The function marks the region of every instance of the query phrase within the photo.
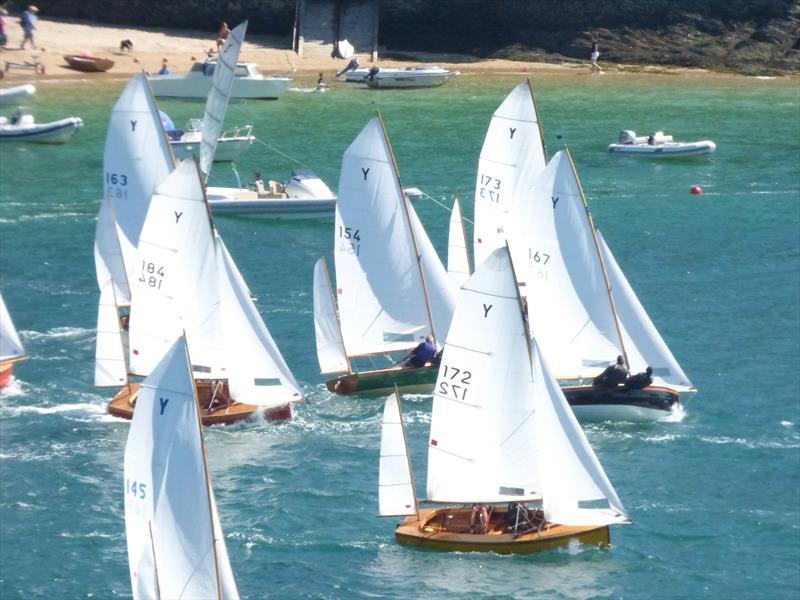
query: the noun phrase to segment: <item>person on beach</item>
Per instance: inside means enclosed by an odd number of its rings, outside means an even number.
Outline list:
[[[168,62],[167,58],[163,58],[162,60],[162,64],[161,68],[158,73],[158,75],[169,75],[172,73],[171,72],[168,66]]]
[[[7,41],[7,21],[6,17],[8,13],[5,8],[0,8],[0,48],[6,47]]]
[[[24,36],[20,48],[24,49],[27,42],[30,41],[33,49],[36,49],[33,33],[36,27],[38,8],[32,4],[23,13],[20,23],[24,32]]]
[[[217,48],[217,54],[220,50],[228,36],[230,30],[226,22],[223,22],[220,28],[216,42]]]
[[[592,42],[590,58],[591,62],[591,72],[602,72],[602,70],[597,63],[599,56],[598,43],[595,41]]]

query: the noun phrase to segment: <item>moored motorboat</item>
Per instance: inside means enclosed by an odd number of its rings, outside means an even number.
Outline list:
[[[383,68],[373,67],[368,70],[367,75],[362,81],[370,88],[379,89],[418,88],[442,86],[460,73],[435,66],[416,66],[403,68]]]
[[[383,413],[378,490],[380,516],[407,516],[394,530],[397,543],[430,550],[523,554],[576,544],[608,546],[610,525],[630,522],[627,514],[549,369],[535,338],[529,338],[522,303],[508,248],[499,248],[486,258],[462,287],[447,337],[434,393],[428,441],[427,498],[418,500],[398,394],[388,397]],[[445,505],[430,509],[420,508],[420,503]]]
[[[65,143],[84,125],[82,119],[74,116],[46,123],[37,123],[29,108],[20,106],[10,119],[0,116],[0,141],[18,141],[42,143]]]
[[[620,132],[618,142],[608,145],[608,152],[612,153],[661,157],[678,157],[713,153],[716,149],[715,141],[705,140],[691,142],[675,142],[672,136],[659,131],[649,136],[637,136],[634,130],[624,130]]]
[[[17,105],[31,96],[35,95],[36,89],[33,84],[26,84],[5,88],[0,88],[0,105]]]
[[[194,118],[188,121],[184,129],[175,129],[171,121],[165,124],[166,133],[169,137],[172,149],[177,159],[185,159],[193,157],[200,157],[202,138],[202,120]],[[217,141],[217,145],[213,157],[213,162],[232,162],[249,149],[256,138],[252,133],[252,126],[247,125],[222,132]]]
[[[105,72],[112,68],[115,64],[113,60],[106,58],[93,56],[87,53],[75,55],[64,55],[64,59],[69,65],[73,69],[85,72]]]
[[[166,97],[206,99],[212,86],[212,80],[216,65],[216,60],[208,60],[201,62],[195,62],[188,73],[150,76],[149,80],[156,97]],[[289,87],[293,81],[290,77],[264,75],[256,64],[245,62],[236,64],[235,71],[235,78],[231,95],[231,99],[278,99]]]

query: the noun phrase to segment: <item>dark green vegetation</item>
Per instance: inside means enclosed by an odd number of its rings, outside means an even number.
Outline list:
[[[470,61],[469,57],[556,61],[587,60],[592,39],[598,40],[602,62],[700,67],[754,74],[800,72],[800,3],[796,0],[596,0],[589,2],[574,0],[380,0],[380,54],[402,58],[416,52],[462,54],[458,61]],[[150,0],[37,0],[43,17],[90,19],[103,23],[216,31],[222,19],[234,23],[249,18],[250,33],[284,36],[290,46],[297,0],[183,0],[165,4]],[[8,9],[21,10],[27,2],[8,2]]]

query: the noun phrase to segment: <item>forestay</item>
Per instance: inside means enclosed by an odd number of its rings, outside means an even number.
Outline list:
[[[317,353],[321,371],[323,374],[349,372],[350,368],[345,352],[334,299],[324,257],[315,262],[313,292],[315,329]]]
[[[123,386],[128,380],[127,375],[128,371],[119,313],[114,293],[114,281],[108,280],[101,290],[98,311],[96,339],[94,385],[98,387]]]
[[[181,330],[185,330],[197,375],[206,378],[225,377],[225,347],[221,320],[217,263],[213,231],[196,164],[189,160],[181,162],[171,176],[159,187],[153,200],[140,236],[136,269],[131,279],[132,300],[129,331],[130,369],[133,374],[147,375]]]
[[[134,599],[176,598],[239,598],[229,563],[205,460],[194,386],[185,342],[182,335],[171,347],[141,386],[125,449],[124,466],[125,521],[132,590]]]
[[[0,295],[0,361],[4,362],[9,361],[20,360],[26,357],[27,355],[1,294]]]
[[[384,409],[382,422],[379,479],[379,516],[399,516],[412,515],[416,513],[416,500],[409,460],[406,439],[399,400],[397,394],[393,393],[386,401]]]
[[[507,248],[500,248],[484,261],[460,290],[457,305],[445,346],[434,393],[428,454],[427,498],[432,501],[457,503],[500,502],[541,498],[540,474],[537,467],[536,438],[534,426],[534,403],[527,335],[516,283]]]
[[[529,193],[529,202],[515,207],[508,224],[509,243],[519,277],[527,282],[526,289],[530,331],[544,350],[548,363],[557,377],[593,376],[623,353],[603,269],[594,238],[593,228],[578,179],[568,154],[564,151],[555,154]]]
[[[591,447],[573,412],[547,366],[537,342],[532,339],[530,356],[536,416],[535,436],[537,448],[538,468],[541,475],[544,511],[547,521],[567,525],[600,525],[629,522],[629,517]]]
[[[219,235],[215,233],[216,259],[218,267],[219,296],[225,344],[225,359],[231,396],[240,402],[256,406],[275,407],[302,400],[302,396],[299,386],[284,360],[273,339],[257,310],[248,292],[248,288]]]
[[[201,143],[199,161],[201,170],[207,180],[212,166],[217,145],[223,127],[224,119],[235,78],[235,71],[247,27],[247,20],[230,31],[224,44],[217,57],[210,90],[207,98],[201,131]]]
[[[378,116],[368,123],[343,155],[335,219],[335,245],[334,250],[338,305],[344,343],[348,357],[407,350],[414,347],[422,337],[434,334],[430,311],[412,227],[412,210],[403,192],[383,125]],[[446,279],[443,266],[439,262],[439,268]]]
[[[457,198],[454,202],[449,224],[448,251],[447,271],[451,281],[455,288],[459,288],[469,277],[471,273],[463,220],[461,210],[460,203]]]
[[[656,385],[664,385],[679,391],[693,391],[694,387],[680,366],[648,315],[611,252],[600,232],[596,231],[598,242],[602,255],[615,303],[616,313],[619,319],[631,372],[641,372],[648,366],[653,367],[653,380]]]
[[[505,246],[505,234],[504,227],[507,215],[515,203],[527,201],[528,193],[534,179],[544,169],[547,160],[539,121],[529,80],[515,87],[494,113],[488,128],[480,156],[475,194],[474,229],[474,259],[476,267],[497,248]]]

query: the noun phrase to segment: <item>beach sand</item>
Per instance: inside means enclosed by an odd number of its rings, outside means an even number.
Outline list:
[[[14,68],[8,69],[0,85],[7,86],[39,79],[67,79],[71,78],[124,79],[143,70],[153,74],[157,73],[165,57],[173,74],[186,72],[195,60],[205,59],[207,49],[215,47],[215,33],[184,30],[130,28],[62,20],[48,20],[46,15],[40,17],[35,36],[37,49],[19,49],[23,33],[16,17],[10,14],[7,18],[9,39],[6,48],[0,54],[3,67],[8,63],[41,63],[46,71],[42,76],[31,70]],[[348,61],[323,55],[298,57],[291,49],[291,39],[248,34],[240,60],[257,63],[265,74],[289,74],[301,81],[316,82],[317,74],[321,72],[329,82]],[[544,63],[503,60],[482,60],[461,55],[404,53],[416,60],[403,61],[379,59],[378,65],[386,67],[401,67],[423,63],[434,64],[466,74],[496,73],[567,74],[589,73],[589,62]],[[116,64],[106,73],[84,73],[69,68],[64,59],[64,54],[79,54],[85,52],[114,60]],[[701,70],[672,69],[665,67],[602,65],[610,72],[633,70],[640,72],[707,73]],[[133,43],[133,52],[120,52],[119,46],[122,39],[130,39]],[[363,67],[370,64],[369,56],[356,54]]]

